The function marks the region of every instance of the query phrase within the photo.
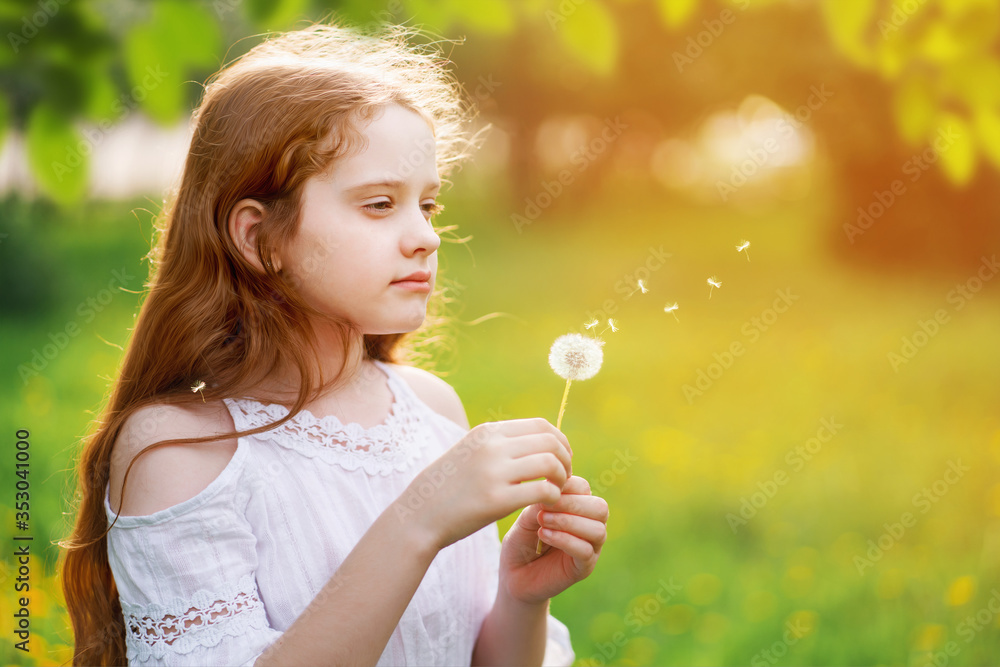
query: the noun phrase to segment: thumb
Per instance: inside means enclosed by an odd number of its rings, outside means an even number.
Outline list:
[[[527,506],[520,514],[515,523],[516,527],[529,533],[536,534],[541,526],[537,518],[540,511],[545,509],[542,504],[537,503]]]

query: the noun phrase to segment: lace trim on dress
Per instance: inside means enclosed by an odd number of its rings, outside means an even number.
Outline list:
[[[201,647],[214,647],[225,638],[245,635],[250,630],[267,628],[267,621],[264,607],[258,595],[256,581],[252,574],[246,574],[235,583],[214,591],[200,590],[189,599],[175,598],[166,604],[138,605],[122,602],[128,652],[133,659],[144,662],[151,657],[160,660],[167,655],[186,654]]]
[[[392,408],[384,423],[366,429],[357,423],[344,424],[334,415],[317,417],[307,410],[302,410],[288,422],[253,437],[271,441],[311,458],[317,457],[324,462],[337,465],[350,471],[361,469],[371,475],[387,475],[394,471],[402,472],[410,468],[429,446],[427,430],[421,423],[421,411],[417,410],[405,389],[398,385],[399,380],[387,370],[389,386],[394,396]],[[236,408],[237,428],[241,431],[270,424],[285,416],[290,410],[281,404],[265,404],[249,398],[226,399],[226,403]]]

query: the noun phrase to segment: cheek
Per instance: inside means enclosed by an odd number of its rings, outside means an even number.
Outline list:
[[[343,264],[344,253],[333,237],[310,233],[301,235],[290,258],[293,262],[293,272],[301,282],[321,280],[327,279],[332,270]]]

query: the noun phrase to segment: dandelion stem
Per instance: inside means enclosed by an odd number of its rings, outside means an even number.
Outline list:
[[[562,420],[567,402],[568,396],[569,391],[572,380],[567,380],[558,415],[557,420],[556,428],[560,429]]]
[[[558,415],[556,427],[558,430],[561,426],[561,423],[564,413],[568,398],[568,395],[572,380],[567,380]],[[544,543],[540,538],[536,545],[536,555],[540,555],[542,552]]]

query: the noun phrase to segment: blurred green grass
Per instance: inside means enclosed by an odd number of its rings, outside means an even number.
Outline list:
[[[455,351],[441,369],[463,399],[471,422],[542,415],[554,422],[563,385],[546,364],[549,344],[612,299],[621,331],[605,333],[605,363],[596,378],[573,384],[562,428],[575,447],[574,473],[585,477],[610,504],[609,537],[595,573],[553,600],[552,613],[569,626],[579,665],[856,664],[935,664],[995,664],[1000,653],[1000,616],[994,613],[969,642],[961,622],[982,609],[1000,584],[1000,420],[999,280],[987,284],[960,312],[945,297],[966,275],[895,276],[843,266],[824,251],[823,197],[752,214],[690,207],[619,188],[608,190],[582,212],[560,209],[565,199],[519,233],[508,217],[516,212],[474,172],[441,198],[449,208],[441,220],[474,237],[465,247],[445,244],[441,250],[444,275],[461,285],[453,313]],[[32,431],[32,524],[38,548],[67,534],[70,517],[64,515],[76,447],[110,385],[139,297],[120,291],[86,323],[77,308],[106,287],[114,270],[127,269],[137,292],[147,278],[150,228],[147,202],[91,204],[66,216],[37,208],[36,242],[46,245],[57,268],[57,300],[44,314],[4,316],[0,328],[7,343],[0,355],[4,432]],[[29,661],[4,643],[3,663],[54,664],[68,660],[71,634],[53,576],[56,548],[50,547],[35,562],[33,596],[33,649]],[[951,318],[910,361],[893,371],[886,357],[942,307]],[[39,374],[22,383],[17,370],[72,320],[82,329]],[[856,558],[907,510],[917,523],[860,575]],[[647,280],[650,293],[625,296],[619,283],[645,263],[651,246],[672,254]],[[734,531],[727,518],[781,470],[788,478],[752,517]],[[912,497],[944,476],[951,459],[971,468],[923,514]],[[843,426],[799,470],[786,458],[830,419]],[[745,350],[693,401],[683,392],[735,342]],[[752,323],[772,306],[780,289],[799,297],[763,331]],[[751,240],[749,263],[734,247],[743,237]],[[706,278],[713,274],[724,284],[710,298]],[[804,636],[784,645],[787,622]],[[678,321],[661,310],[676,300]],[[11,637],[10,617],[0,620],[0,632]],[[950,641],[960,649],[956,656],[943,654]],[[467,325],[490,312],[505,315]]]

